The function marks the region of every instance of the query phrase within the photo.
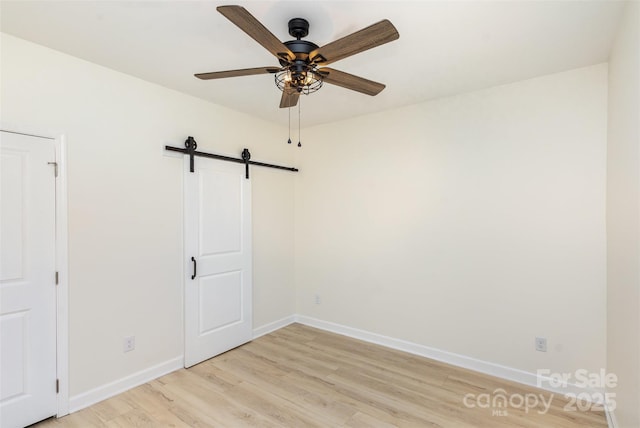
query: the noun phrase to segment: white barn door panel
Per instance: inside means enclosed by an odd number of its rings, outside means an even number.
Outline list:
[[[0,305],[0,426],[4,428],[23,427],[57,414],[56,382],[56,296],[55,273],[55,178],[54,171],[55,149],[53,141],[48,139],[4,132],[0,133]]]
[[[185,200],[185,367],[191,366],[250,341],[252,336],[251,207],[251,195],[250,180],[245,179],[244,165],[205,158],[195,158],[195,173],[189,172],[189,157],[185,156],[184,190]]]

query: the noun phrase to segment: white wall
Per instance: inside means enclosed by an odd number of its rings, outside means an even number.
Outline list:
[[[607,356],[608,370],[619,377],[618,386],[610,391],[616,394],[616,417],[620,427],[640,427],[640,29],[640,3],[630,1],[626,7],[618,34],[611,53],[609,65],[609,75],[607,175],[608,284],[607,339],[608,351]]]
[[[2,123],[24,128],[52,130],[66,134],[68,144],[70,312],[70,393],[72,397],[181,355],[183,351],[182,284],[182,160],[166,156],[161,148],[166,144],[181,146],[188,135],[195,136],[201,150],[238,156],[244,146],[250,149],[255,160],[292,164],[294,148],[284,144],[286,129],[57,52],[7,35],[1,35]],[[252,171],[253,183],[254,291],[254,323],[257,327],[294,313],[293,266],[293,175],[287,172],[268,171],[255,167]],[[136,350],[125,355],[122,351],[122,339],[129,335],[136,335]]]
[[[306,141],[299,160],[301,171],[296,178],[296,263],[297,307],[300,314],[535,373],[539,367],[567,373],[579,368],[595,371],[605,366],[606,339],[605,196],[607,65],[602,64],[303,130]],[[534,351],[534,336],[548,338],[548,353]],[[315,293],[320,295],[320,305],[314,303]]]

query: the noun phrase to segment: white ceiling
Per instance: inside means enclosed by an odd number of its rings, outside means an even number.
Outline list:
[[[303,126],[329,122],[427,100],[603,62],[607,59],[624,4],[616,1],[305,1],[1,1],[1,27],[2,31],[107,67],[256,116],[283,124],[288,123],[287,109],[278,109],[280,94],[274,84],[272,74],[206,81],[194,78],[193,73],[277,65],[277,61],[268,52],[215,10],[220,4],[241,4],[282,40],[288,40],[287,23],[290,18],[302,17],[310,21],[310,33],[307,39],[323,45],[385,18],[389,19],[399,31],[401,39],[335,63],[331,67],[387,84],[387,88],[378,96],[372,97],[327,84],[318,92],[301,98]]]

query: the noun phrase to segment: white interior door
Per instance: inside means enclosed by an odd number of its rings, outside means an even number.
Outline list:
[[[57,411],[56,392],[56,300],[55,277],[55,183],[54,166],[47,163],[55,161],[55,148],[52,140],[24,135],[0,132],[0,163],[0,343],[0,426],[4,428],[23,427],[54,415]]]
[[[244,165],[205,158],[195,158],[195,173],[189,172],[189,157],[185,156],[185,340],[185,367],[189,367],[252,340],[251,205],[251,193],[250,180],[245,179]]]

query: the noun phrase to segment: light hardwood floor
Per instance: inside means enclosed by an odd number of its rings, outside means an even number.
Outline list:
[[[512,407],[495,408],[467,407],[464,403],[465,394],[496,396],[502,388],[506,396],[532,394],[549,399],[553,394],[419,357],[297,324],[293,324],[191,368],[177,371],[66,417],[48,420],[34,426],[39,428],[74,427],[233,427],[254,426],[279,427],[527,427],[607,427],[602,411],[564,411],[566,401],[558,394],[553,399],[549,411],[543,414],[543,404],[525,411],[516,398]],[[494,410],[503,411],[502,415],[494,414]]]

